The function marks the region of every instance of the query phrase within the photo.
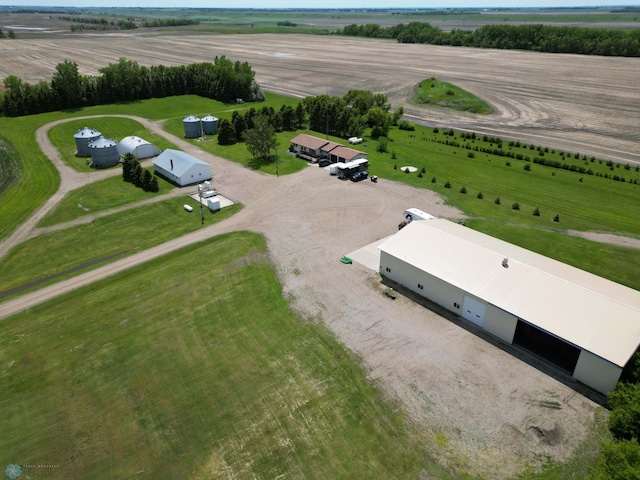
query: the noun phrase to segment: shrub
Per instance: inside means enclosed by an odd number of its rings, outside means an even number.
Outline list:
[[[558,215],[557,213],[553,219],[554,222],[559,222],[560,220],[559,214]]]
[[[395,160],[396,158],[397,160],[397,155],[395,151],[396,150],[392,151],[391,158]]]
[[[410,131],[414,131],[415,129],[415,125],[409,122],[404,120],[400,120],[398,123],[398,128],[401,130]]]
[[[515,210],[520,210],[520,207],[518,203],[517,202],[512,204],[512,209]]]
[[[475,158],[475,154],[472,152],[468,152],[467,157],[470,158]]]
[[[477,195],[478,200],[479,199],[483,199],[484,197],[482,193],[483,192],[479,192]]]
[[[510,167],[511,165],[511,163],[510,162],[506,162],[506,166]]]
[[[438,128],[434,128],[433,131],[434,134],[438,134],[439,133],[439,129]]]
[[[417,176],[419,178],[423,178],[423,176],[422,172],[419,172]]]
[[[397,170],[398,166],[397,168],[397,164],[394,164],[393,169],[396,170]]]
[[[527,171],[531,171],[531,165],[529,164],[525,164],[524,166],[524,170]]]
[[[500,197],[497,197],[494,202],[496,205],[500,205],[501,203]]]
[[[388,141],[387,137],[383,136],[379,136],[378,139],[377,151],[381,153],[384,153],[388,151]]]
[[[407,166],[404,170],[405,173],[408,174],[410,173],[410,170]]]
[[[540,211],[538,207],[537,206],[533,213],[534,216],[540,216]]]
[[[463,186],[460,191],[460,193],[465,194],[467,193],[467,191],[465,187]]]
[[[432,176],[431,183],[436,183],[436,177],[434,176],[433,178]]]
[[[425,166],[424,168],[423,166],[420,172],[420,173],[425,174],[426,172]]]
[[[446,188],[451,188],[451,185],[449,181],[447,181],[444,186]]]

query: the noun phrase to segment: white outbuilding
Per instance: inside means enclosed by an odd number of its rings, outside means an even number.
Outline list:
[[[127,136],[120,141],[118,145],[118,150],[121,156],[130,153],[139,160],[144,159],[159,155],[161,152],[156,146],[141,138],[136,136]]]
[[[640,292],[444,219],[433,219],[428,221],[412,222],[380,245],[380,271],[381,275],[449,310],[503,341],[520,347],[546,360],[568,373],[576,380],[606,395],[615,387],[626,364],[640,346]]]
[[[199,183],[212,178],[211,169],[209,164],[181,151],[170,149],[166,149],[157,157],[153,161],[155,173],[180,186],[184,186]]]

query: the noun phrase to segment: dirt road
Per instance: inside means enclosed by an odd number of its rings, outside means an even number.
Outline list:
[[[444,205],[441,198],[431,192],[387,181],[355,183],[340,181],[323,170],[312,166],[294,175],[277,177],[261,174],[202,151],[179,138],[163,132],[159,124],[136,118],[147,128],[162,135],[187,152],[212,164],[216,189],[244,203],[245,209],[230,219],[105,266],[0,305],[0,318],[195,242],[229,231],[250,230],[265,234],[274,264],[283,284],[283,293],[304,321],[322,322],[348,347],[360,356],[369,377],[389,398],[396,398],[425,436],[425,442],[444,465],[454,461],[464,470],[495,479],[505,478],[546,457],[564,460],[587,435],[598,406],[556,379],[480,337],[457,320],[436,314],[402,296],[393,302],[383,295],[378,274],[358,265],[343,265],[338,261],[341,255],[395,232],[403,209],[413,205],[440,217],[461,218],[461,213]],[[105,173],[76,174],[57,163],[57,154],[45,135],[50,125],[37,132],[41,148],[61,170],[63,190],[71,190]],[[554,424],[562,434],[555,445],[544,443],[535,433],[535,427],[544,424]],[[11,243],[31,235],[27,226]]]

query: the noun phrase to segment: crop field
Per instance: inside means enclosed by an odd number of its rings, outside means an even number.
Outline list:
[[[2,324],[0,387],[5,394],[0,401],[4,416],[1,448],[4,458],[18,459],[22,464],[53,464],[47,478],[230,478],[276,478],[282,474],[299,478],[416,478],[422,468],[430,468],[417,436],[368,383],[353,357],[319,326],[302,324],[289,310],[267,258],[265,241],[257,234],[234,233],[189,248],[14,317]]]

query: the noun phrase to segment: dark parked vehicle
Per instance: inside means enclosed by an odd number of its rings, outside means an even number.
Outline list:
[[[324,159],[321,159],[317,162],[320,168],[321,167],[325,167],[329,165],[330,164],[330,160],[326,158],[322,158]]]
[[[351,175],[350,179],[354,182],[357,182],[366,179],[368,176],[368,172],[366,171],[361,171],[359,172],[355,172],[355,173]]]

